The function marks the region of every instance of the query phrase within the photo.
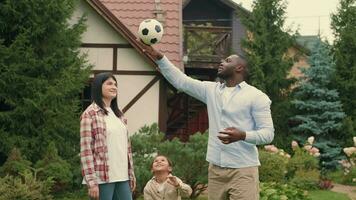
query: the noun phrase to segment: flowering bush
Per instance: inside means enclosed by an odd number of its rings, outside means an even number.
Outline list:
[[[286,167],[288,160],[286,157],[282,156],[278,153],[272,153],[265,150],[260,150],[259,152],[259,156],[261,164],[259,168],[259,173],[260,181],[263,182],[276,182],[281,183],[285,181]]]
[[[340,161],[339,162],[342,167],[344,172],[343,183],[349,184],[356,185],[356,143],[356,137],[353,137],[354,145],[353,147],[348,147],[343,149],[343,151],[347,157],[348,158]]]

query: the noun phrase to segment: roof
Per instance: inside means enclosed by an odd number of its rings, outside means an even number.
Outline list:
[[[136,39],[137,37],[116,17],[110,12],[105,5],[100,2],[100,0],[86,0],[92,8],[96,10],[98,13],[100,15],[118,32],[141,54],[150,60],[152,64],[156,65],[154,58],[153,58],[147,54],[143,51],[142,44],[137,41]]]
[[[163,19],[164,21],[157,19],[162,22],[163,22],[164,34],[160,43],[153,46],[159,50],[163,53],[178,67],[182,69],[183,68],[182,55],[182,30],[181,26],[182,22],[182,10],[182,0],[148,0],[96,0],[101,2],[114,16],[124,24],[131,33],[137,37],[137,32],[139,25],[144,19],[153,18],[157,18],[155,13],[162,13]]]

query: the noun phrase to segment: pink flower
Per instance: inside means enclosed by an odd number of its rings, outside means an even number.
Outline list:
[[[312,154],[319,153],[319,149],[315,147],[313,147],[309,150]]]
[[[275,145],[265,145],[264,147],[266,151],[270,151],[270,149]]]
[[[274,146],[272,146],[270,150],[271,152],[276,153],[278,152],[278,148]]]

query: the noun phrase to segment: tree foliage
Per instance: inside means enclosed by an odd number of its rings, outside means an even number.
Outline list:
[[[320,149],[320,164],[323,176],[329,170],[334,170],[338,166],[338,162],[341,158],[340,156],[341,150],[340,143],[337,139],[343,138],[344,131],[339,131],[343,125],[343,121],[345,114],[342,110],[342,105],[339,99],[339,92],[335,89],[331,89],[331,78],[335,71],[335,66],[331,56],[330,49],[327,44],[323,42],[319,39],[315,44],[311,52],[311,56],[309,58],[310,67],[301,69],[304,75],[300,80],[300,86],[296,89],[295,98],[296,98],[292,103],[297,110],[297,115],[292,118],[300,123],[291,129],[295,134],[304,137],[311,135],[318,137],[318,141],[315,145]]]
[[[79,48],[81,43],[80,37],[85,29],[83,17],[75,24],[69,24],[69,20],[74,10],[76,0],[55,1],[47,0],[35,0],[12,1],[6,0],[0,4],[0,133],[0,152],[6,156],[13,146],[17,146],[31,161],[36,161],[44,152],[50,141],[53,141],[60,150],[60,154],[66,158],[73,156],[78,150],[79,132],[79,96],[89,75],[89,69],[83,56],[80,55]]]
[[[296,132],[301,134],[308,135],[336,138],[337,135],[333,134],[342,126],[342,121],[345,116],[344,112],[342,110],[342,105],[339,99],[339,93],[334,89],[330,89],[331,78],[335,70],[334,64],[330,55],[330,50],[326,44],[318,40],[312,50],[309,60],[310,67],[301,69],[304,75],[300,80],[300,85],[295,94],[296,98],[292,103],[298,111],[298,113],[294,118],[302,123],[292,129]]]
[[[287,121],[290,116],[290,102],[289,98],[290,87],[294,80],[293,78],[288,78],[289,73],[293,64],[292,59],[287,56],[288,49],[293,45],[294,38],[294,34],[289,30],[284,29],[286,4],[283,0],[256,0],[253,4],[253,8],[251,13],[244,14],[240,14],[243,23],[247,30],[247,37],[242,42],[242,46],[246,54],[249,65],[249,75],[248,82],[252,85],[263,91],[269,96],[272,101],[271,109],[276,133],[276,142],[280,146],[284,145],[283,141],[289,131]]]
[[[332,18],[331,27],[333,30],[335,38],[333,48],[334,57],[336,64],[336,71],[333,84],[340,93],[340,98],[342,102],[344,111],[347,115],[351,117],[354,122],[354,126],[356,126],[356,81],[356,13],[356,0],[340,0],[340,4],[335,14],[332,15],[331,20]]]
[[[292,66],[292,60],[286,56],[287,50],[292,46],[293,36],[289,35],[287,31],[283,29],[285,21],[285,14],[286,4],[280,0],[258,0],[253,3],[253,11],[247,15],[241,15],[243,23],[246,27],[248,32],[248,37],[243,42],[243,47],[246,53],[249,64],[249,80],[251,84],[264,91],[269,95],[272,100],[279,100],[283,95],[282,91],[288,89],[292,82],[287,77]]]

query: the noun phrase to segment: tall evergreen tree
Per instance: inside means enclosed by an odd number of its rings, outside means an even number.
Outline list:
[[[346,114],[342,110],[342,105],[337,90],[333,89],[330,89],[332,84],[331,78],[335,72],[335,66],[332,59],[329,46],[325,43],[321,42],[320,38],[315,44],[311,52],[311,56],[309,58],[310,67],[301,69],[304,75],[299,82],[300,84],[295,93],[296,99],[292,103],[296,108],[298,113],[294,118],[294,120],[299,121],[301,124],[291,129],[297,133],[297,138],[304,138],[312,135],[317,137],[317,142],[313,145],[320,149],[321,156],[320,157],[321,172],[323,176],[327,174],[329,170],[334,170],[339,165],[338,160],[342,159],[341,152],[341,141],[338,139],[343,138],[344,131],[338,131],[342,125],[342,121]]]
[[[299,114],[294,117],[294,118],[302,123],[292,129],[297,132],[308,136],[312,135],[327,138],[337,138],[337,135],[333,135],[342,125],[341,121],[346,116],[342,110],[342,105],[340,101],[338,92],[334,89],[330,89],[331,77],[335,71],[335,66],[330,55],[330,49],[326,44],[318,40],[312,50],[309,60],[310,68],[300,68],[304,75],[300,81],[300,85],[295,94],[297,99],[291,102],[297,109]]]
[[[272,101],[272,114],[276,131],[276,136],[275,141],[279,146],[284,144],[285,135],[288,131],[287,118],[288,120],[290,106],[288,96],[290,86],[293,82],[293,79],[288,79],[287,77],[293,64],[292,60],[286,56],[288,49],[292,46],[294,39],[294,34],[289,34],[290,30],[284,30],[286,2],[281,0],[256,0],[253,4],[253,9],[251,13],[244,14],[240,15],[243,23],[247,29],[248,33],[248,37],[242,42],[249,65],[249,83],[266,92]]]
[[[340,93],[340,97],[343,104],[344,111],[351,117],[354,122],[356,128],[356,63],[356,0],[340,0],[340,4],[335,14],[333,14],[331,18],[332,20],[331,26],[333,30],[335,38],[333,51],[336,64],[336,73],[334,81],[334,84]]]
[[[79,130],[79,114],[80,108],[79,95],[89,75],[89,69],[83,56],[79,54],[80,36],[85,29],[84,23],[85,19],[81,18],[76,24],[68,24],[74,10],[76,0],[63,0],[59,1],[45,0],[27,0],[17,1],[5,0],[0,2],[0,138],[0,153],[6,155],[14,146],[18,147],[25,156],[33,161],[37,160],[43,153],[51,141],[55,143],[61,155],[67,158],[78,152]]]

